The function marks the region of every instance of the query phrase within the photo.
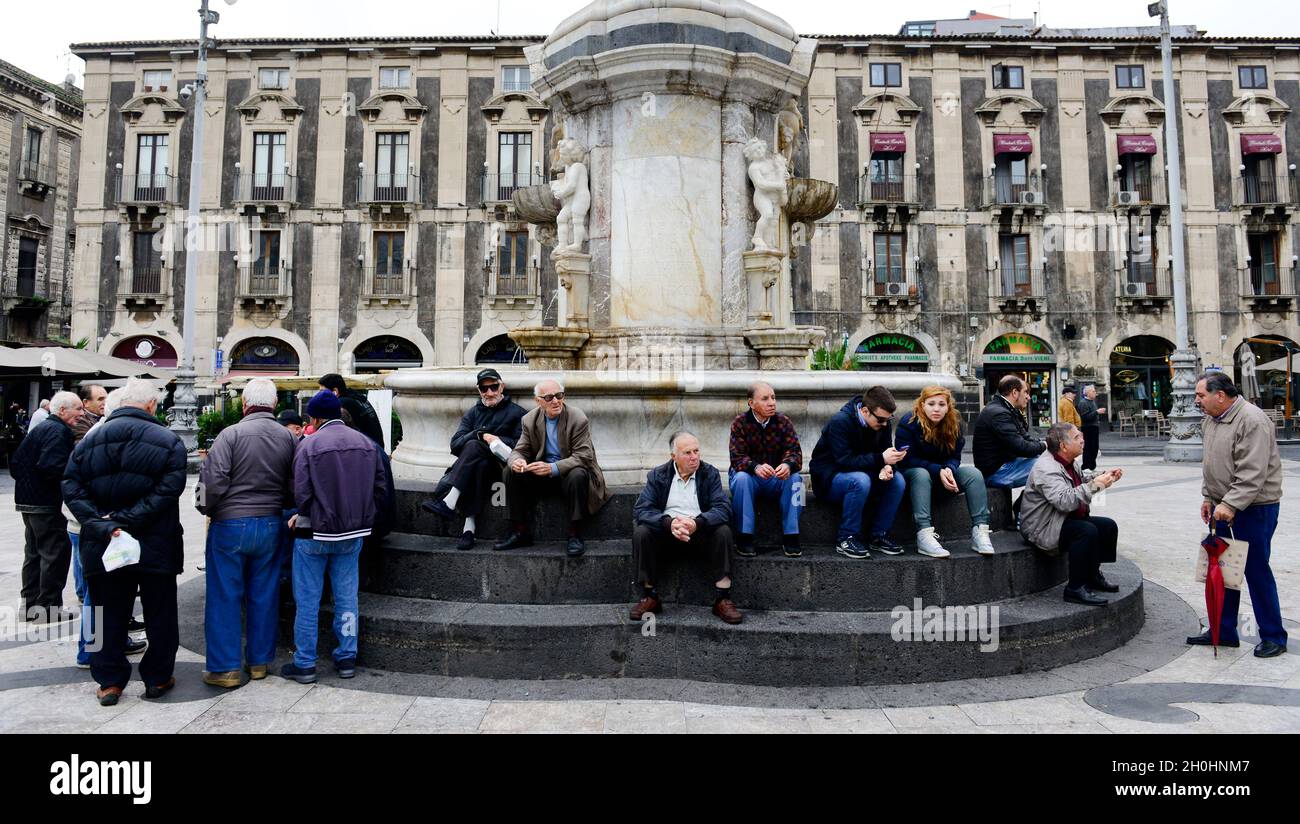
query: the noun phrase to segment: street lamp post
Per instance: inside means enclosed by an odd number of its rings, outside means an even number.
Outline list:
[[[185,278],[182,326],[182,353],[177,374],[174,402],[169,418],[171,430],[181,438],[190,454],[197,449],[197,402],[195,390],[194,344],[196,288],[199,246],[201,242],[200,203],[207,68],[208,25],[219,22],[219,13],[209,10],[209,0],[201,0],[197,71],[193,87],[193,132],[185,238]]]
[[[1183,208],[1181,160],[1179,145],[1180,111],[1176,104],[1173,71],[1171,33],[1167,0],[1161,0],[1148,6],[1149,15],[1160,17],[1160,25],[1164,96],[1167,113],[1164,132],[1165,154],[1168,163],[1172,272],[1176,335],[1176,350],[1171,357],[1173,369],[1172,387],[1173,403],[1170,416],[1170,439],[1164,449],[1164,460],[1174,462],[1200,462],[1203,452],[1200,428],[1202,416],[1195,407],[1194,396],[1200,358],[1190,340],[1188,318],[1188,288],[1184,247],[1185,219]]]

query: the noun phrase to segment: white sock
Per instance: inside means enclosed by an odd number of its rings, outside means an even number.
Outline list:
[[[453,487],[449,493],[444,497],[444,503],[450,508],[454,509],[459,499],[460,494],[460,490],[454,487]]]
[[[469,516],[465,518],[463,531],[473,533],[476,531],[476,526],[474,516]]]

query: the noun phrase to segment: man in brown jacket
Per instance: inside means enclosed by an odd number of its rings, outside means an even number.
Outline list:
[[[509,550],[533,545],[531,524],[535,519],[535,502],[541,494],[560,494],[565,499],[569,517],[567,554],[572,557],[580,556],[586,549],[578,527],[582,521],[599,510],[609,497],[603,474],[598,463],[587,417],[578,408],[566,406],[564,387],[558,380],[544,380],[535,387],[536,408],[523,417],[519,441],[507,460],[504,476],[511,527],[493,549]]]
[[[1082,422],[1075,403],[1077,395],[1075,387],[1069,386],[1062,391],[1062,395],[1058,403],[1058,422],[1071,424],[1077,427],[1082,427]]]
[[[1277,587],[1269,563],[1272,539],[1278,523],[1282,490],[1282,469],[1272,421],[1260,409],[1243,399],[1230,377],[1219,371],[1203,374],[1196,387],[1196,404],[1206,415],[1202,428],[1204,446],[1201,518],[1208,525],[1213,521],[1218,534],[1250,542],[1245,573],[1261,641],[1254,649],[1255,657],[1274,657],[1286,651],[1287,634],[1282,625]],[[1220,634],[1221,646],[1239,647],[1238,622],[1240,591],[1225,588]],[[1187,639],[1189,645],[1209,645],[1211,641],[1209,630]]]

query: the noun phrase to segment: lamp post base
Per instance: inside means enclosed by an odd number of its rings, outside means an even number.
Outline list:
[[[1204,415],[1196,408],[1194,400],[1200,362],[1199,354],[1193,349],[1175,351],[1171,357],[1174,372],[1172,380],[1173,405],[1169,419],[1170,425],[1170,440],[1164,447],[1164,461],[1178,463],[1201,462],[1203,455],[1203,444],[1201,436],[1201,423]]]

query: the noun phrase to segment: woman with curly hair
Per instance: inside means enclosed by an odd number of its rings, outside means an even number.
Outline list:
[[[895,447],[907,453],[900,465],[906,480],[917,530],[918,552],[931,557],[942,558],[951,555],[939,542],[931,522],[932,493],[936,490],[952,494],[964,492],[973,525],[972,548],[981,555],[991,555],[995,552],[990,539],[990,517],[985,479],[980,471],[973,466],[960,465],[964,443],[960,418],[950,391],[940,386],[929,386],[922,391],[911,412],[904,415],[897,428]]]

